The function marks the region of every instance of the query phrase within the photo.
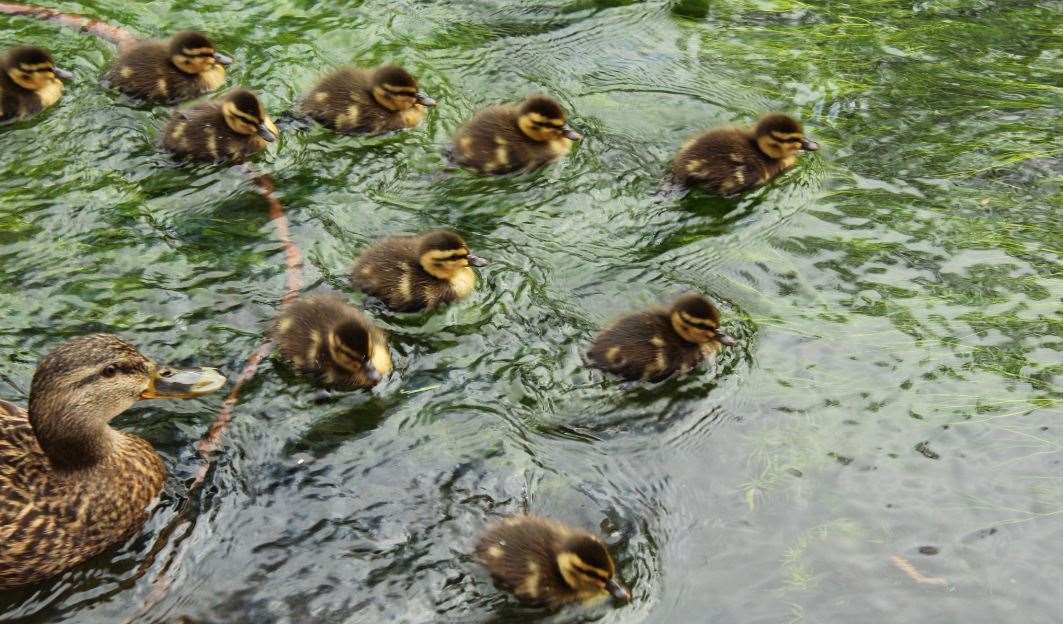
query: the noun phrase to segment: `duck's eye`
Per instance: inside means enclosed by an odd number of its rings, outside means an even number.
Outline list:
[[[115,376],[119,371],[119,367],[115,364],[110,364],[103,368],[100,374],[106,378],[111,378]]]

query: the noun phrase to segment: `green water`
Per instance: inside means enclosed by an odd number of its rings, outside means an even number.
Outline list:
[[[349,292],[344,271],[369,240],[443,225],[463,232],[475,251],[493,260],[471,300],[433,314],[395,315],[371,306],[370,314],[391,333],[397,373],[379,388],[314,402],[313,389],[268,359],[245,391],[205,488],[188,495],[199,461],[194,448],[220,407],[221,397],[139,406],[115,422],[153,442],[171,471],[163,498],[139,536],[51,582],[0,596],[0,621],[118,623],[152,603],[141,622],[523,622],[538,618],[496,592],[469,556],[474,535],[492,518],[527,509],[604,533],[636,598],[628,606],[562,613],[545,621],[688,623],[1059,622],[1062,529],[1063,271],[1061,3],[1047,0],[916,0],[660,2],[158,2],[54,3],[153,36],[189,27],[204,30],[237,59],[229,82],[255,88],[276,115],[333,64],[395,61],[406,65],[441,104],[416,131],[380,138],[338,137],[320,129],[283,136],[255,165],[273,175],[306,262],[307,290]],[[53,111],[0,131],[0,396],[24,404],[36,361],[64,338],[92,331],[115,331],[160,360],[214,364],[233,379],[257,345],[284,289],[283,255],[261,199],[236,171],[219,167],[178,168],[154,146],[168,109],[144,107],[99,86],[97,78],[115,57],[114,46],[47,23],[0,16],[0,44],[41,43],[80,77]],[[628,388],[585,369],[579,355],[598,328],[618,315],[689,289],[701,290],[720,301],[727,327],[741,342],[698,376]],[[773,185],[735,203],[703,196],[654,200],[673,151],[694,131],[776,109],[796,113],[824,148]],[[535,90],[556,94],[587,138],[567,160],[536,175],[495,180],[442,171],[441,145],[474,110]]]

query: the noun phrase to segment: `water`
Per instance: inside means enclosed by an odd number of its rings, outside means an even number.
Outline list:
[[[274,176],[306,264],[307,290],[347,292],[345,269],[369,241],[394,232],[452,226],[492,263],[471,300],[433,314],[395,315],[372,306],[369,311],[391,334],[397,374],[380,389],[314,402],[313,389],[268,359],[245,391],[205,488],[188,494],[199,463],[194,447],[220,408],[221,397],[138,406],[115,423],[152,441],[171,471],[163,499],[138,537],[53,581],[0,597],[0,621],[117,623],[153,603],[141,622],[525,622],[538,617],[497,594],[469,557],[474,536],[491,518],[527,509],[603,532],[635,597],[631,605],[543,618],[555,622],[1058,622],[1063,502],[1059,424],[1063,362],[1063,286],[1058,2],[974,0],[800,2],[789,0],[659,3],[373,2],[356,3],[256,2],[98,2],[56,4],[155,36],[190,26],[204,30],[237,59],[231,81],[254,88],[278,114],[328,65],[396,61],[409,67],[441,104],[419,130],[382,138],[337,137],[321,129],[285,137],[256,163]],[[112,45],[45,23],[0,16],[0,45],[42,43],[81,78],[45,117],[0,131],[0,396],[24,403],[36,361],[61,340],[90,331],[117,331],[159,359],[217,365],[232,379],[259,342],[284,290],[283,256],[261,200],[235,171],[217,167],[177,168],[154,145],[168,109],[143,107],[98,86],[96,79],[116,56]],[[691,288],[716,297],[740,343],[697,377],[627,388],[582,367],[579,352],[610,318]],[[703,196],[654,202],[673,150],[697,128],[749,120],[771,108],[796,112],[824,148],[770,188],[733,203]],[[588,138],[568,160],[535,176],[500,179],[443,173],[439,148],[474,109],[536,90],[557,94]]]

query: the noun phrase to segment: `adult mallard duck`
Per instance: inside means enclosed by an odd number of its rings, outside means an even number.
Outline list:
[[[525,515],[505,519],[488,528],[476,544],[475,557],[489,572],[496,585],[512,594],[522,602],[556,608],[572,603],[593,603],[611,596],[622,601],[630,601],[630,593],[617,581],[614,562],[602,540],[593,534],[541,517]]]
[[[801,124],[789,116],[781,114],[765,115],[754,128],[722,128],[709,131],[693,138],[681,148],[674,162],[673,173],[675,181],[685,186],[700,186],[711,192],[727,195],[738,194],[766,183],[796,165],[796,155],[803,150],[814,151],[818,149],[818,144],[806,138]]]
[[[459,165],[490,174],[503,174],[537,169],[568,154],[573,141],[582,139],[582,135],[568,125],[565,110],[554,100],[544,96],[532,96],[519,104],[490,107],[478,113],[459,130],[449,151],[450,158]]]
[[[345,67],[326,75],[299,104],[299,112],[336,131],[346,133],[378,134],[415,127],[422,121],[427,107],[436,106],[436,101],[419,89],[416,79],[404,69],[390,64],[373,69]]]
[[[113,335],[101,334],[72,339],[44,357],[32,378],[28,413],[0,400],[0,545],[0,590],[45,580],[100,553],[135,532],[146,518],[146,509],[161,490],[166,474],[162,461],[148,441],[110,428],[109,422],[141,399],[185,399],[210,393],[224,386],[225,380],[215,369],[181,370],[159,366],[128,343]]]
[[[64,92],[61,80],[73,79],[73,74],[56,66],[52,56],[48,51],[38,47],[21,46],[11,49],[0,61],[0,123],[26,118],[36,114],[56,103]]]
[[[214,44],[203,34],[189,31],[177,33],[168,40],[157,40],[136,41],[123,47],[115,64],[105,75],[105,80],[123,93],[151,102],[170,103],[188,100],[221,87],[225,83],[226,72],[225,67],[233,62],[231,58],[216,51]]]

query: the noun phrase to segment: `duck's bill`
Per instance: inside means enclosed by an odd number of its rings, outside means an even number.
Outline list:
[[[225,66],[231,65],[235,60],[231,57],[226,55],[218,52],[215,52],[213,56],[214,60],[219,64]]]
[[[566,123],[561,129],[564,136],[569,139],[575,141],[580,141],[584,136]]]
[[[732,336],[728,334],[721,331],[717,331],[715,335],[718,342],[723,345],[728,347],[737,345],[737,340]]]
[[[818,143],[814,141],[806,139],[802,139],[802,149],[806,151],[818,151],[819,147]]]
[[[149,386],[141,395],[140,399],[185,399],[197,397],[212,393],[223,387],[226,382],[226,378],[213,368],[186,369],[159,368]]]
[[[261,138],[268,142],[273,142],[277,139],[277,135],[268,127],[266,123],[263,123],[258,125],[257,133]]]
[[[417,103],[423,106],[429,107],[433,107],[437,104],[436,100],[424,92],[417,92],[414,96]]]
[[[610,580],[606,586],[607,591],[616,599],[620,601],[627,602],[631,600],[631,595],[629,591],[615,580]]]
[[[62,80],[71,80],[75,77],[73,73],[64,69],[57,67],[52,67],[52,71],[56,77]]]
[[[486,266],[490,263],[488,260],[482,257],[477,256],[473,254],[468,254],[468,260],[469,264],[476,267],[481,267]]]

